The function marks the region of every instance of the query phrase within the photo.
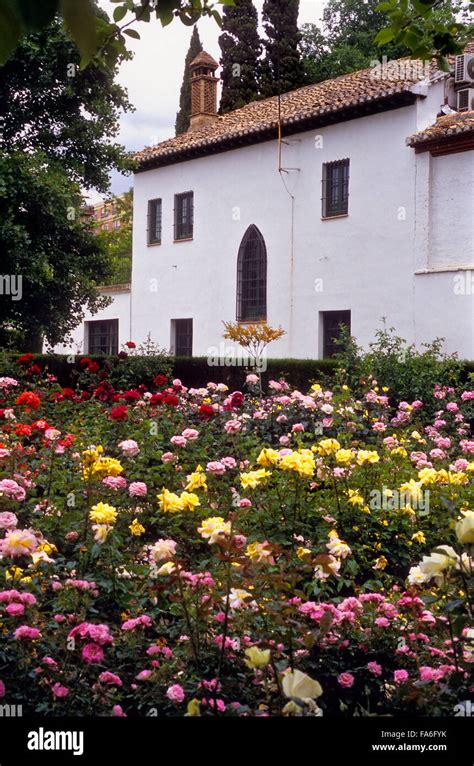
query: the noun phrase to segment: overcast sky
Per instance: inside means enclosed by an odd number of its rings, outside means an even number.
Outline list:
[[[122,64],[118,80],[127,89],[130,101],[137,111],[122,116],[119,140],[128,150],[141,150],[144,146],[157,143],[174,135],[174,126],[183,74],[184,61],[192,30],[177,19],[164,29],[155,20],[147,24],[139,23],[135,26],[142,38],[138,41],[128,38],[127,45],[135,54],[133,59]],[[219,60],[221,51],[218,44],[219,28],[214,19],[202,18],[197,25],[204,49]],[[316,23],[320,20],[325,0],[300,0],[299,24],[310,22]],[[112,178],[112,192],[118,195],[132,186],[132,178],[114,174]],[[100,0],[99,4],[111,15],[115,6],[108,0]],[[263,0],[254,0],[255,5],[261,13]],[[94,202],[101,198],[96,195],[90,195],[90,200]]]

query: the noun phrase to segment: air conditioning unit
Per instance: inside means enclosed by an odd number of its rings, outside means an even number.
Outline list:
[[[455,81],[456,85],[464,83],[474,83],[474,56],[467,54],[457,55],[455,62]]]
[[[470,111],[474,110],[474,88],[468,88],[457,91],[457,111],[459,112]]]

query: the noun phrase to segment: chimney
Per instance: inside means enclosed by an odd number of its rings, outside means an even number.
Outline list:
[[[219,65],[208,53],[202,50],[190,64],[191,80],[191,111],[189,132],[196,130],[218,121],[217,106],[217,84],[220,80],[214,74]]]

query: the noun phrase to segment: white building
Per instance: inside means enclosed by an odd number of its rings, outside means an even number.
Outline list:
[[[456,77],[420,63],[403,60],[360,71],[251,104],[220,117],[217,113],[217,63],[205,53],[193,61],[191,130],[140,152],[134,182],[134,232],[132,284],[112,293],[114,303],[77,328],[72,349],[85,352],[114,351],[126,340],[143,341],[150,332],[154,341],[180,355],[209,355],[222,344],[223,320],[256,321],[266,319],[271,326],[282,326],[287,334],[270,348],[272,357],[317,358],[331,353],[340,322],[347,323],[360,345],[368,346],[383,319],[410,343],[420,344],[445,337],[445,350],[473,360],[474,356],[474,91],[474,45],[456,61]]]

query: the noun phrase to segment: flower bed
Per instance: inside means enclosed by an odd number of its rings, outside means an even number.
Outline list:
[[[14,378],[0,378],[0,616],[0,693],[4,702],[23,705],[25,712],[52,715],[385,715],[389,714],[452,715],[457,703],[473,695],[474,632],[471,608],[473,574],[474,514],[471,508],[474,442],[469,432],[474,392],[437,387],[439,409],[433,422],[425,422],[422,402],[403,402],[395,409],[374,380],[362,398],[356,400],[345,386],[328,392],[315,385],[307,395],[290,389],[283,381],[270,384],[271,395],[261,398],[255,376],[249,376],[246,394],[210,382],[206,388],[191,389],[158,375],[153,388],[116,392],[104,377],[93,382],[88,370],[90,388],[64,389],[38,370],[28,391]]]

